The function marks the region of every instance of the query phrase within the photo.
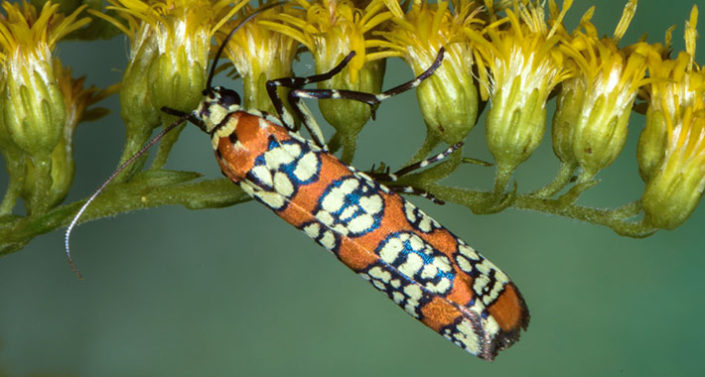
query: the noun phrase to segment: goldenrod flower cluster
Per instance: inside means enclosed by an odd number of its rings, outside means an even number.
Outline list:
[[[19,3],[2,2],[5,14],[0,23],[0,149],[6,161],[10,179],[9,186],[0,208],[0,215],[6,215],[11,213],[19,197],[25,199],[27,214],[42,214],[65,198],[73,178],[72,137],[75,127],[84,116],[86,108],[103,98],[105,94],[95,88],[83,89],[83,79],[72,79],[70,68],[64,68],[59,60],[53,56],[53,50],[59,40],[90,22],[89,18],[80,16],[84,7],[80,7],[67,17],[57,13],[58,4],[47,3],[39,10],[25,2]]]
[[[447,51],[439,69],[417,89],[418,104],[427,128],[427,139],[412,161],[424,158],[438,143],[453,144],[465,141],[486,108],[486,141],[497,168],[493,191],[474,192],[462,201],[478,212],[498,210],[512,205],[516,193],[506,192],[516,169],[529,158],[543,140],[547,127],[547,103],[556,98],[551,132],[553,149],[563,167],[549,185],[523,197],[522,207],[589,220],[574,203],[579,195],[597,182],[597,176],[622,153],[634,108],[644,109],[647,121],[640,138],[637,159],[646,190],[632,213],[604,222],[610,226],[641,213],[636,234],[646,234],[658,228],[672,229],[686,220],[700,201],[705,187],[705,71],[695,60],[697,13],[695,5],[685,27],[686,50],[671,57],[670,30],[664,44],[650,44],[643,40],[627,45],[622,40],[637,10],[637,0],[627,0],[621,18],[610,36],[597,29],[591,21],[596,8],[589,8],[573,31],[563,24],[573,0],[556,1],[516,0],[440,0],[436,2],[384,0],[291,0],[280,3],[251,20],[234,34],[223,51],[244,83],[244,106],[274,112],[264,84],[269,80],[293,75],[292,64],[305,51],[312,55],[316,73],[325,73],[355,51],[348,65],[331,79],[317,83],[318,87],[379,94],[388,58],[400,57],[418,75],[429,67],[442,47]],[[201,100],[214,51],[240,21],[271,0],[254,5],[246,0],[109,0],[105,11],[76,9],[67,16],[56,13],[58,6],[48,1],[40,11],[25,1],[19,4],[3,1],[5,16],[0,18],[0,114],[0,146],[10,173],[10,185],[0,208],[0,216],[10,214],[19,198],[24,198],[28,214],[45,213],[64,199],[73,175],[71,140],[76,123],[85,118],[86,108],[112,91],[86,90],[51,53],[58,40],[83,29],[91,17],[114,26],[129,37],[129,62],[120,85],[121,112],[128,135],[122,159],[126,160],[145,143],[156,126],[174,119],[160,110],[163,106],[188,112]],[[342,148],[342,160],[349,162],[354,158],[358,133],[375,112],[367,104],[348,99],[319,100],[322,115],[336,132],[329,144],[332,151]],[[178,131],[162,140],[152,169],[161,169],[177,136]],[[143,167],[140,161],[117,180],[128,182]],[[444,192],[424,181],[416,182],[441,198]],[[279,95],[286,101],[287,89],[279,88]],[[457,200],[457,193],[444,199]]]

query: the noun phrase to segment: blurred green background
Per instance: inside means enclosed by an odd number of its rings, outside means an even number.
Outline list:
[[[420,198],[410,199],[483,253],[512,277],[527,300],[533,318],[522,340],[491,363],[474,358],[416,321],[302,234],[254,202],[218,210],[191,211],[178,207],[153,209],[89,223],[78,228],[72,241],[74,256],[87,280],[79,282],[68,268],[63,251],[63,232],[56,232],[35,239],[25,250],[0,259],[0,375],[105,376],[456,376],[671,376],[704,375],[705,253],[703,238],[705,211],[702,204],[686,224],[677,229],[640,240],[618,237],[609,229],[541,214],[509,210],[497,215],[477,216],[459,205],[435,206]],[[383,103],[375,120],[362,132],[356,165],[364,169],[382,160],[398,167],[419,147],[425,133],[413,92]],[[114,111],[107,119],[79,126],[75,141],[77,177],[68,201],[85,197],[110,174],[119,156],[124,137],[116,97],[106,102]],[[604,181],[580,200],[584,204],[610,208],[637,199],[643,189],[634,157],[636,140],[645,120],[636,114],[631,119],[629,144],[617,162],[599,175]],[[128,49],[123,37],[105,42],[60,44],[64,63],[96,85],[105,86],[119,80]],[[642,1],[624,42],[631,43],[647,32],[649,42],[662,41],[665,28],[677,23],[674,50],[683,49],[683,25],[692,7],[692,1]],[[170,169],[199,171],[210,177],[220,176],[206,136],[192,126],[184,132],[169,161]],[[532,158],[520,168],[516,177],[521,191],[529,191],[549,181],[558,168],[548,137]],[[595,22],[601,33],[612,34],[624,4],[605,0],[593,2],[577,1],[566,20],[570,30],[590,4],[597,5]],[[464,165],[446,183],[489,189],[494,169]],[[482,121],[468,138],[464,155],[489,160]],[[389,61],[386,88],[410,78],[412,73],[399,60]],[[297,67],[299,73],[311,72],[310,58],[304,57]],[[705,63],[705,46],[700,42],[699,63]],[[0,188],[6,185],[5,169],[0,174]]]

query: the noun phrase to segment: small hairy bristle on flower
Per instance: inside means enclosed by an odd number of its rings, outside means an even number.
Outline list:
[[[3,1],[2,6],[8,16],[0,18],[0,59],[6,60],[9,55],[20,52],[25,53],[38,49],[42,50],[47,49],[52,50],[58,41],[70,33],[84,26],[90,22],[90,18],[85,17],[78,20],[78,16],[86,6],[81,6],[67,17],[57,12],[59,5],[46,2],[38,15],[35,7],[28,3],[24,2],[20,4]]]
[[[393,24],[388,31],[382,31],[375,33],[384,37],[385,41],[376,41],[373,43],[383,49],[377,54],[387,56],[399,56],[404,58],[412,67],[415,73],[418,74],[427,68],[435,59],[439,49],[443,46],[448,47],[448,54],[452,55],[451,44],[467,44],[464,32],[466,28],[477,30],[481,27],[483,20],[477,17],[482,8],[474,1],[461,0],[456,2],[455,8],[451,11],[448,1],[440,1],[436,4],[420,3],[414,3],[408,13],[398,16],[394,6],[387,5],[394,17],[391,18]],[[468,53],[462,60],[468,67],[472,66],[472,52],[466,47]]]
[[[630,24],[636,12],[638,0],[630,0],[625,6],[622,16],[613,34],[613,38],[617,41],[621,40]]]
[[[232,1],[224,0],[159,0],[148,2],[140,0],[108,0],[111,5],[105,8],[115,11],[127,22],[126,26],[119,20],[100,12],[88,11],[93,15],[103,18],[111,23],[132,39],[135,39],[140,28],[143,23],[159,30],[169,36],[175,38],[191,37],[194,33],[203,34],[209,38],[241,8],[247,4],[247,0],[239,0],[232,7]]]
[[[690,61],[690,65],[689,69],[694,70],[693,66],[695,57],[696,49],[696,42],[698,35],[697,31],[698,9],[696,5],[694,5],[691,11],[690,17],[688,21],[686,21],[685,36],[684,35],[685,41],[686,51],[691,57]]]
[[[482,31],[488,38],[466,29],[466,34],[482,59],[478,59],[481,95],[486,101],[491,93],[501,92],[509,96],[509,91],[500,89],[504,86],[513,84],[516,77],[523,81],[520,86],[523,92],[530,93],[535,89],[540,91],[541,96],[547,96],[556,85],[573,73],[564,68],[564,54],[558,49],[553,48],[566,36],[561,21],[573,1],[565,1],[563,10],[555,14],[555,18],[546,21],[543,5],[531,3],[525,5],[515,2],[514,10],[508,8],[504,18],[494,20]]]

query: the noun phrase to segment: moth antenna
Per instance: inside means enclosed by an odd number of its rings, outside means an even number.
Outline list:
[[[68,227],[65,234],[65,250],[68,262],[73,272],[80,279],[84,279],[73,260],[70,250],[70,237],[73,230],[81,217],[90,205],[118,175],[128,167],[138,158],[143,155],[156,143],[169,132],[182,123],[190,118],[190,113],[182,113],[181,117],[165,128],[148,142],[137,152],[119,166],[99,187],[88,199],[82,206],[73,218]]]
[[[280,5],[284,5],[284,2],[277,2],[272,4],[264,6],[258,9],[246,17],[234,28],[230,31],[219,47],[214,57],[209,73],[206,85],[206,89],[210,89],[215,73],[217,62],[222,54],[227,44],[231,38],[238,30],[255,17],[265,11]]]

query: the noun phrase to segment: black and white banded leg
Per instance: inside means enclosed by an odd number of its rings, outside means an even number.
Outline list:
[[[277,92],[277,87],[283,87],[293,89],[298,89],[308,84],[328,80],[335,76],[346,66],[356,53],[353,51],[346,56],[340,63],[327,72],[320,74],[304,77],[287,77],[267,81],[266,88],[268,94],[277,112],[285,127],[292,131],[296,131],[295,121],[293,117],[289,112]],[[321,134],[315,134],[305,125],[317,145],[321,146],[323,138]],[[320,140],[315,139],[320,138]]]
[[[444,205],[445,201],[437,198],[432,194],[425,190],[411,186],[386,186],[392,191],[401,194],[408,194],[422,197],[431,201],[432,203],[440,205]]]
[[[272,80],[267,83],[268,93],[287,128],[294,130],[293,117],[288,112],[276,92],[276,88],[280,86],[292,89],[288,97],[289,102],[311,135],[314,142],[320,147],[327,150],[320,127],[308,108],[301,100],[306,98],[325,99],[349,99],[366,103],[372,107],[373,117],[375,108],[381,101],[409,90],[415,88],[428,77],[441,65],[445,50],[442,46],[436,58],[431,66],[414,79],[378,94],[346,90],[324,89],[302,89],[304,85],[329,79],[336,75],[347,65],[354,55],[354,51],[349,54],[337,65],[330,71],[317,75],[301,78],[292,77]]]
[[[374,180],[385,182],[396,182],[401,177],[417,170],[425,168],[431,164],[444,159],[457,150],[465,143],[461,142],[458,142],[440,153],[423,160],[400,169],[392,173],[388,171],[379,172],[371,171],[367,172]],[[400,186],[390,185],[389,188],[395,192],[415,195],[424,197],[437,204],[444,204],[444,202],[436,198],[431,194],[424,190],[411,186]]]

